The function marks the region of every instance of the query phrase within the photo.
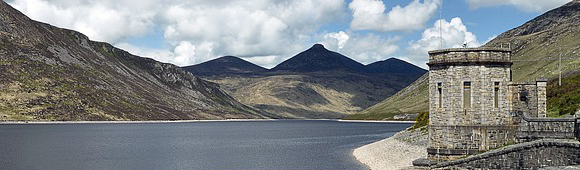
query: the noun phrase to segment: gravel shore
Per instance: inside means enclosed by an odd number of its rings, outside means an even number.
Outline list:
[[[400,132],[399,132],[393,136],[383,140],[360,147],[354,150],[353,153],[357,160],[368,166],[373,170],[409,169],[412,169],[412,161],[413,161],[419,158],[424,158],[428,156],[426,150],[428,142],[427,138],[428,136],[424,130],[405,130]]]

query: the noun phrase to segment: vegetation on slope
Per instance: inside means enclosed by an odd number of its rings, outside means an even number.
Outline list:
[[[549,89],[547,93],[548,98],[547,103],[548,101],[548,116],[553,117],[561,117],[567,115],[572,115],[580,109],[580,74],[576,74],[562,79],[562,86],[558,85],[558,79],[551,80],[547,88]]]

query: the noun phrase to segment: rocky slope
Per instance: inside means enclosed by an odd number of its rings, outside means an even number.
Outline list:
[[[372,66],[372,72],[365,66],[341,54],[327,50],[321,45],[317,44],[303,52],[298,54],[268,71],[241,74],[237,73],[222,74],[218,71],[212,75],[202,71],[198,72],[192,71],[192,73],[206,79],[219,84],[236,99],[245,104],[267,112],[289,118],[341,118],[348,114],[353,114],[363,110],[379,102],[407,85],[426,71],[409,63],[396,59],[391,59],[379,62]],[[243,66],[245,61],[238,64]],[[195,65],[188,68],[199,67]],[[405,73],[399,70],[406,70]]]
[[[512,59],[514,63],[512,67],[512,75],[514,81],[534,81],[538,77],[554,78],[558,76],[558,58],[561,52],[564,59],[562,62],[562,72],[565,73],[580,68],[580,21],[580,0],[575,0],[560,7],[547,12],[533,19],[518,27],[503,33],[483,46],[492,47],[512,47]],[[413,107],[412,112],[420,110],[428,111],[427,99],[423,100],[417,100],[414,96],[417,94],[428,94],[427,88],[415,88],[414,92],[404,94],[396,95],[371,108],[398,108],[403,102]],[[390,109],[369,109],[362,113],[367,114],[380,114],[385,112],[398,111]],[[427,87],[427,81],[420,82],[418,79],[414,84],[421,86]],[[552,106],[548,103],[549,110],[560,110]],[[553,96],[547,96],[549,100]]]
[[[263,118],[268,117],[238,102],[218,88],[216,84],[202,80],[176,66],[132,55],[106,43],[90,41],[86,36],[75,31],[59,28],[32,20],[2,1],[0,5],[0,120],[155,120],[200,119],[249,118]]]

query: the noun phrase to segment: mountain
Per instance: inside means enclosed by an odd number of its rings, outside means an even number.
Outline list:
[[[329,71],[334,70],[338,71],[339,70],[351,72],[361,72],[365,70],[365,66],[339,53],[327,50],[323,45],[319,44],[315,44],[309,49],[305,51],[300,53],[293,57],[279,64],[270,70],[275,71],[303,72]]]
[[[176,66],[133,55],[106,43],[90,41],[85,35],[75,31],[59,28],[32,20],[3,1],[0,4],[0,120],[165,120],[190,119],[260,118],[266,118],[270,116],[243,105],[219,89],[217,84],[203,80]]]
[[[240,73],[220,74],[224,71],[208,69],[192,73],[210,81],[217,83],[238,101],[263,111],[288,118],[340,118],[363,110],[379,102],[409,84],[422,74],[413,74],[426,71],[415,66],[397,59],[391,59],[374,64],[370,67],[376,70],[372,73],[367,71],[367,67],[343,55],[326,49],[321,44],[317,44],[312,47],[283,62],[269,71],[263,72]],[[392,68],[380,68],[382,67],[394,67]],[[188,68],[199,66],[195,65]]]
[[[503,33],[484,45],[486,47],[511,47],[512,51],[512,62],[513,60],[512,73],[513,81],[534,81],[538,77],[545,77],[551,79],[550,84],[557,80],[558,74],[558,58],[561,52],[564,59],[562,62],[562,73],[572,72],[580,68],[580,21],[580,0],[574,0],[562,6],[549,11],[531,20],[516,28],[510,30]],[[402,93],[391,97],[371,108],[399,108],[402,102],[414,106],[409,112],[428,111],[427,100],[417,100],[414,96],[417,94],[428,94],[427,88],[415,88],[414,92],[406,93]],[[556,102],[555,98],[562,98],[562,95],[569,96],[569,92],[574,89],[560,90],[551,87],[548,87],[548,115],[561,115],[561,110],[566,110],[566,108],[559,108],[560,104],[569,108],[579,108],[577,107],[569,107],[562,102]],[[386,112],[397,111],[397,109],[371,109],[361,112],[365,114],[380,114]],[[418,87],[428,87],[427,82],[420,79],[412,84],[419,84]],[[578,85],[571,85],[576,87],[580,86],[580,81]],[[406,111],[399,109],[403,113],[408,113]],[[571,83],[576,81],[565,81]],[[553,89],[555,93],[550,93]],[[565,112],[569,114],[571,111]]]
[[[268,71],[268,69],[264,68],[242,59],[234,56],[225,56],[199,64],[191,66],[183,67],[184,69],[197,75],[208,74],[216,75],[225,74],[237,74],[258,73]]]
[[[398,74],[420,76],[426,73],[427,71],[417,66],[411,64],[405,61],[395,58],[389,58],[389,59],[382,61],[375,62],[365,66],[365,68],[366,72],[371,73],[379,73]]]

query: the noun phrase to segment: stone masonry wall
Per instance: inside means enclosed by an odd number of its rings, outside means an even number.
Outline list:
[[[547,117],[546,113],[547,103],[547,97],[546,99],[547,94],[547,90],[546,88],[547,84],[547,80],[543,79],[539,79],[536,83],[537,93],[538,98],[537,101],[537,117],[543,118]]]
[[[514,141],[517,128],[517,121],[507,111],[511,108],[508,85],[511,79],[511,65],[509,51],[498,49],[488,49],[488,51],[477,49],[450,49],[431,52],[429,64],[430,68],[429,81],[430,105],[430,121],[429,136],[430,140],[428,152],[431,156],[436,154],[438,159],[443,155],[455,155],[470,154],[486,150],[501,145],[509,141]],[[470,106],[464,106],[464,82],[470,82]],[[495,105],[495,87],[499,87],[497,107]],[[441,87],[441,93],[438,92]]]
[[[573,118],[535,118],[528,115],[524,112],[525,113],[520,113],[521,120],[518,126],[518,131],[517,136],[519,142],[524,142],[531,141],[539,139],[551,138],[556,139],[574,139],[578,137],[578,125],[580,120]]]
[[[508,146],[503,148],[494,150],[481,154],[454,161],[440,163],[431,168],[440,169],[536,169],[540,167],[553,166],[561,166],[580,165],[580,142],[573,140],[551,139],[544,139],[531,142],[522,143]]]

